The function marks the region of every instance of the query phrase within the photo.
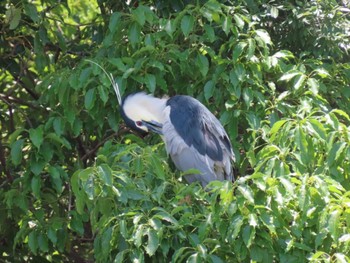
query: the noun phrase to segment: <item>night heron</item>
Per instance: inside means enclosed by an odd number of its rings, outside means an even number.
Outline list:
[[[155,132],[161,135],[166,145],[166,149],[178,170],[185,172],[192,169],[201,173],[187,174],[183,177],[190,183],[198,181],[204,187],[211,181],[220,180],[233,181],[233,171],[231,161],[235,161],[235,158],[230,141],[226,132],[217,118],[201,103],[197,100],[189,96],[179,95],[169,98],[164,98],[160,99],[142,92],[128,95],[122,101],[118,85],[115,81],[112,75],[97,63],[90,60],[86,60],[101,68],[110,81],[115,91],[121,110],[121,114],[127,125],[133,129],[144,133],[151,131]]]
[[[189,96],[179,95],[169,98],[157,98],[143,92],[131,94],[124,98],[121,103],[121,114],[127,125],[134,130],[144,132],[155,132],[161,135],[165,143],[167,151],[178,170],[185,172],[191,169],[199,170],[200,174],[188,174],[184,176],[187,182],[190,183],[197,181],[204,187],[210,182],[216,180],[222,181],[224,180],[233,181],[233,171],[231,163],[235,158],[229,138],[223,127],[217,118],[201,103],[197,100]]]

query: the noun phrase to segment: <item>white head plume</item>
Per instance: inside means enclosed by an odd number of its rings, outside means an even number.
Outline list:
[[[108,78],[112,85],[116,94],[118,101],[118,102],[121,107],[122,101],[120,93],[118,84],[115,81],[112,74],[107,72],[104,68],[97,63],[91,60],[87,59],[86,59],[87,61],[96,65],[103,70],[103,71]]]

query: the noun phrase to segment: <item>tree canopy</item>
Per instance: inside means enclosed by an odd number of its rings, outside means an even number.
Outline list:
[[[6,262],[305,262],[349,262],[350,248],[350,54],[350,9],[348,0],[304,1],[250,1],[185,0],[165,1],[155,0],[103,1],[4,0],[0,2],[1,16],[0,55],[0,260]],[[123,95],[138,91],[145,91],[159,96],[181,94],[191,95],[207,106],[221,121],[230,137],[236,157],[236,182],[212,182],[206,190],[198,184],[186,184],[167,157],[162,140],[154,134],[142,138],[125,127],[119,113],[119,106],[108,76],[95,63],[101,65],[117,83]]]

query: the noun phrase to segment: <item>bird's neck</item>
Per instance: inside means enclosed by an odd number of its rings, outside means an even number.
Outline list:
[[[161,99],[153,97],[149,97],[148,99],[144,101],[145,105],[144,106],[147,110],[153,117],[154,120],[160,123],[164,123],[164,110],[166,106],[166,99]]]

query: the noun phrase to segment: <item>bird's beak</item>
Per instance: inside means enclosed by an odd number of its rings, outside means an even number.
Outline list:
[[[163,135],[162,128],[163,127],[161,123],[157,122],[152,120],[153,121],[143,121],[143,125],[146,126],[149,131],[152,131],[161,135]]]

